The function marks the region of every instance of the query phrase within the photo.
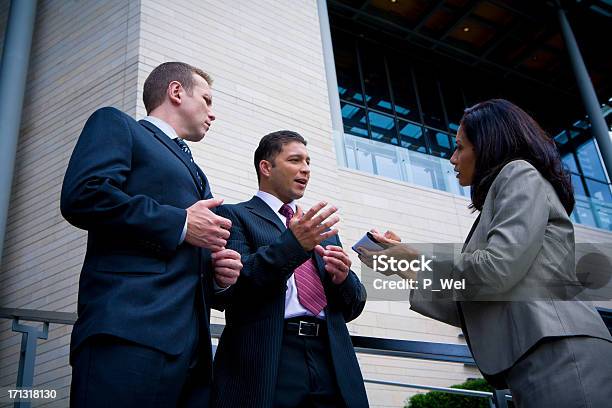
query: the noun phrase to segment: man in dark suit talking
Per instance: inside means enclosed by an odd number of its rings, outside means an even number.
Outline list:
[[[218,212],[232,221],[231,235],[226,245],[241,254],[244,267],[226,299],[226,325],[219,343],[214,365],[213,402],[217,407],[367,407],[368,403],[360,370],[346,325],[363,311],[366,299],[365,288],[350,269],[351,263],[332,226],[337,223],[336,208],[320,202],[304,213],[295,201],[303,196],[310,177],[310,163],[305,140],[296,132],[280,131],[264,136],[256,151],[254,160],[260,189],[250,201],[220,207]]]
[[[141,407],[208,406],[212,366],[209,320],[209,311],[213,293],[236,282],[241,266],[239,254],[225,247],[231,225],[229,220],[215,214],[214,209],[223,202],[213,198],[207,178],[195,163],[185,140],[196,142],[201,140],[215,119],[212,109],[211,78],[201,70],[181,62],[169,62],[156,67],[145,81],[143,97],[148,116],[139,122],[120,111],[109,107],[97,110],[87,121],[71,157],[62,187],[61,212],[69,223],[88,231],[87,249],[79,283],[78,318],[73,328],[70,359],[73,367],[71,402],[72,407]]]

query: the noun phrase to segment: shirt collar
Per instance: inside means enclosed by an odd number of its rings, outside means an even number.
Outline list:
[[[179,138],[174,128],[168,124],[168,123],[161,119],[153,116],[147,116],[142,119],[149,122],[157,127],[167,136],[172,139]]]
[[[256,196],[263,200],[275,213],[279,213],[278,212],[284,204],[279,198],[267,192],[266,192],[260,190],[256,192]],[[297,208],[295,200],[287,203],[292,209],[295,213]]]

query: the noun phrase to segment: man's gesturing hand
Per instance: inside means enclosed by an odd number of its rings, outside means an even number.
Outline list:
[[[312,251],[317,244],[339,232],[335,229],[325,232],[339,221],[339,217],[328,218],[338,210],[333,206],[323,209],[328,204],[324,202],[319,202],[311,208],[304,214],[299,206],[295,215],[291,220],[289,227],[299,242],[306,251]]]
[[[208,249],[214,252],[219,251],[225,247],[226,242],[230,235],[231,221],[215,214],[210,210],[224,203],[222,199],[210,199],[198,201],[187,209],[187,230],[185,238],[186,242],[192,245]]]
[[[351,264],[349,257],[343,249],[342,247],[331,245],[329,245],[324,248],[318,244],[315,248],[316,252],[323,258],[325,265],[325,270],[330,276],[333,283],[338,285],[344,282],[346,279],[350,270]]]
[[[211,254],[214,270],[214,275],[216,283],[221,287],[224,288],[229,286],[235,284],[240,274],[240,272],[243,266],[241,262],[241,257],[239,253],[230,249],[223,249],[219,251]]]

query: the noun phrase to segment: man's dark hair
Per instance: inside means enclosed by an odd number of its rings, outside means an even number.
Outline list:
[[[504,99],[492,99],[478,104],[465,110],[460,124],[465,136],[473,144],[476,157],[475,172],[471,187],[472,208],[481,211],[490,187],[502,168],[511,161],[522,159],[532,164],[553,187],[568,214],[572,212],[575,203],[571,181],[569,174],[564,168],[559,153],[554,142],[531,116],[517,106]]]
[[[263,160],[269,161],[274,168],[275,164],[274,161],[276,157],[282,150],[284,145],[294,142],[298,142],[307,145],[306,140],[301,135],[296,132],[287,130],[280,130],[266,135],[262,138],[254,154],[254,163],[256,170],[258,181],[259,183],[261,177],[259,167],[259,163]]]
[[[173,81],[178,81],[190,96],[192,94],[194,83],[193,74],[201,76],[211,87],[213,82],[211,76],[200,69],[185,63],[179,62],[166,62],[156,67],[149,75],[145,81],[143,93],[143,101],[148,114],[163,103],[168,86]]]

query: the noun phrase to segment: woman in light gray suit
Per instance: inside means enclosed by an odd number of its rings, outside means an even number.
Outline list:
[[[578,300],[562,301],[553,294],[539,294],[537,298],[524,297],[528,290],[543,282],[576,282],[574,259],[575,244],[573,226],[569,216],[574,206],[573,192],[569,176],[563,169],[559,155],[554,143],[528,114],[508,101],[497,99],[483,102],[465,110],[456,139],[458,145],[451,159],[461,186],[471,186],[472,200],[470,207],[481,212],[467,238],[461,254],[453,264],[450,278],[465,279],[467,288],[477,288],[479,298],[471,298],[435,300],[411,292],[411,308],[419,313],[462,328],[475,360],[484,377],[497,388],[511,390],[515,404],[522,408],[569,407],[612,407],[612,337],[597,312],[590,306]],[[399,245],[400,238],[389,230],[383,235],[372,229],[376,239],[391,246],[386,252],[416,258],[417,252],[405,245]],[[363,262],[371,263],[362,255]]]

